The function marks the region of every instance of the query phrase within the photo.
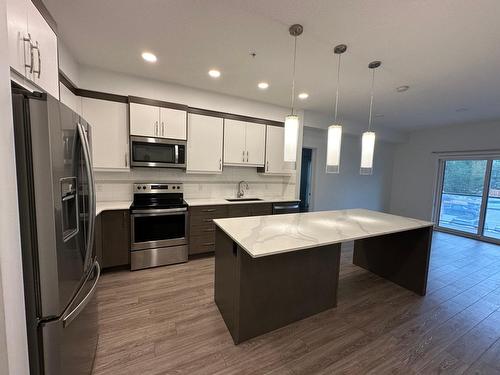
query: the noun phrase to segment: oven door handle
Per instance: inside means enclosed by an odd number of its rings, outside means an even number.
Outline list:
[[[174,209],[150,209],[136,210],[132,210],[132,214],[136,217],[149,216],[153,216],[174,215],[183,214],[187,213],[187,208],[178,208]]]

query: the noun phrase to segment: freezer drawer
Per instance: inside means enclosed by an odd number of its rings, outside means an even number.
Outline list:
[[[90,375],[92,372],[98,336],[97,323],[97,303],[95,293],[101,269],[96,261],[94,267],[86,281],[73,301],[60,319],[45,323],[40,325],[44,349],[44,375]]]

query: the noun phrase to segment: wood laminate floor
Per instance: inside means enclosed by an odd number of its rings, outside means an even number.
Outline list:
[[[99,316],[99,339],[94,375],[137,374],[141,375],[164,374],[380,374],[500,374],[500,247],[442,233],[435,232],[427,297],[421,297],[351,264],[353,248],[348,246],[342,251],[338,307],[235,346],[213,300],[214,258],[197,259],[184,264],[133,272],[124,271],[104,274],[98,290]]]

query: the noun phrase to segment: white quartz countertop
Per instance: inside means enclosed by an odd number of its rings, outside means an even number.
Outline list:
[[[111,210],[125,210],[129,209],[132,203],[132,201],[100,201],[96,202],[96,216],[100,214],[102,211]]]
[[[364,209],[348,209],[350,210],[327,211],[278,215],[261,216],[221,219],[214,220],[215,224],[222,230],[250,255],[254,258],[343,242],[426,227],[433,226],[431,222],[383,213]]]
[[[189,207],[190,206],[220,205],[241,204],[267,203],[293,202],[297,202],[301,201],[297,199],[292,199],[281,197],[263,197],[255,201],[227,201],[226,198],[184,198]],[[244,198],[254,198],[249,196]]]

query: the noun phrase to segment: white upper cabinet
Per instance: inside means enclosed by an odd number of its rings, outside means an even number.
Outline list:
[[[246,123],[242,121],[230,120],[224,120],[224,164],[242,164],[246,163],[246,148],[245,141]]]
[[[234,165],[258,167],[264,165],[265,145],[265,125],[235,120],[226,119],[224,125],[224,164],[229,165]]]
[[[29,56],[24,54],[29,54],[29,45],[27,41],[25,43],[24,38],[28,39],[28,2],[19,0],[7,0],[7,16],[8,30],[9,58],[10,66],[19,73],[25,77],[29,71],[25,66],[26,62],[29,62]]]
[[[160,116],[159,107],[152,106],[141,104],[134,103],[130,103],[130,135],[142,136],[151,137],[159,137],[160,131]]]
[[[33,60],[33,82],[45,90],[54,97],[59,98],[59,80],[57,36],[31,1],[29,1],[28,10],[28,30],[32,37],[35,46]]]
[[[266,131],[266,159],[264,171],[265,174],[289,174],[293,172],[290,168],[290,164],[284,161],[284,127],[270,126],[268,124]]]
[[[246,127],[246,143],[247,163],[252,165],[259,166],[264,165],[265,153],[266,126],[267,125],[252,123],[248,123]]]
[[[33,82],[48,93],[59,100],[58,58],[57,45],[57,36],[30,0],[7,0],[7,7],[8,28],[9,50],[9,56],[10,66],[20,75]]]
[[[134,103],[130,103],[130,135],[175,139],[180,140],[186,140],[187,111],[147,105]]]
[[[222,118],[193,114],[188,114],[188,130],[187,153],[187,162],[186,171],[193,173],[222,173],[222,168],[223,138],[224,134],[224,124]]]
[[[127,117],[127,104],[96,99],[86,98],[82,98],[82,117],[91,125],[91,131],[93,162],[94,168],[104,170],[129,170],[129,137]]]
[[[165,138],[175,139],[182,140],[186,140],[187,124],[187,113],[186,111],[168,108],[160,107],[160,137]]]

